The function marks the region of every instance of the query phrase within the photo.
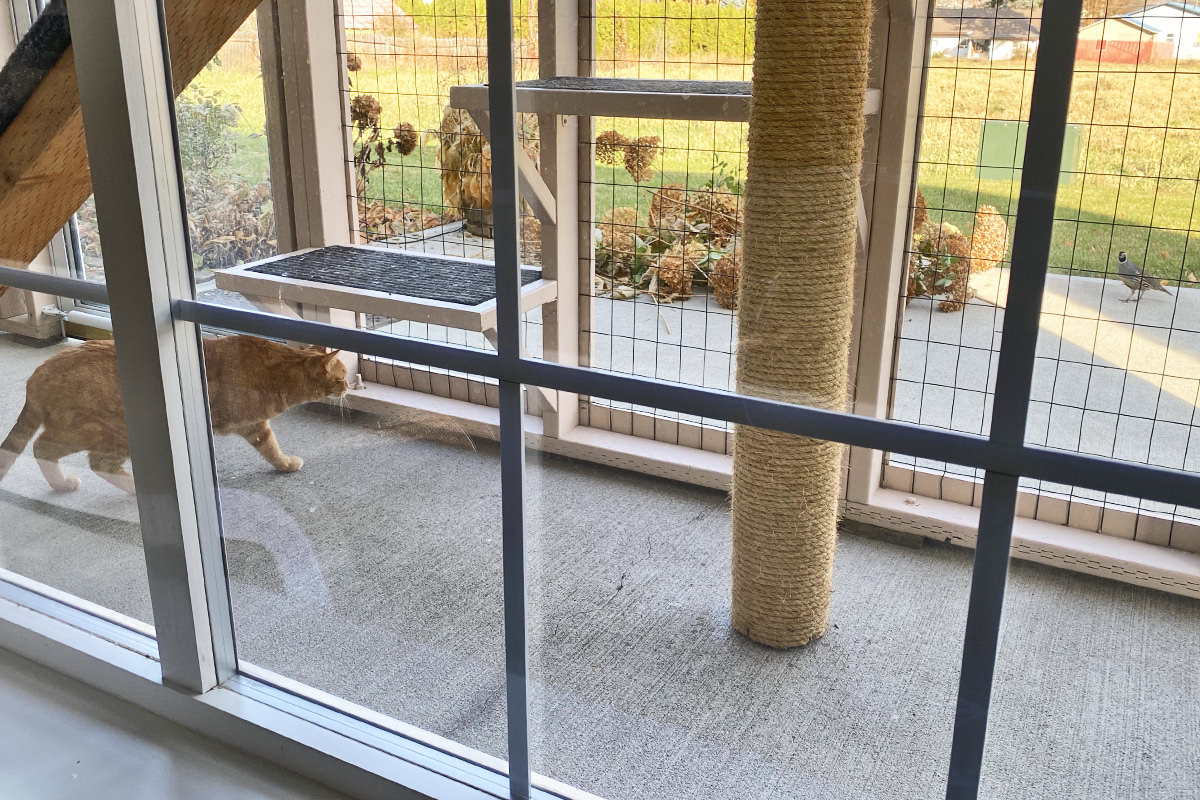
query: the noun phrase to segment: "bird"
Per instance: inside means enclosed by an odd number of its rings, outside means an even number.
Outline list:
[[[1136,292],[1139,302],[1144,291],[1153,290],[1161,291],[1169,295],[1173,295],[1165,287],[1162,280],[1145,275],[1135,262],[1129,259],[1126,251],[1119,251],[1117,261],[1117,268],[1118,276],[1122,283],[1130,289],[1130,295],[1122,301],[1129,302]]]

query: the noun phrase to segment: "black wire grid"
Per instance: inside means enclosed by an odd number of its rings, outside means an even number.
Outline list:
[[[487,83],[485,0],[462,3],[377,3],[361,1],[343,3],[338,21],[343,34],[346,77],[347,136],[351,144],[348,167],[356,180],[359,240],[368,244],[446,255],[489,260],[494,259],[490,206],[490,168],[484,156],[486,141],[468,112],[448,106],[451,86]],[[368,327],[417,338],[489,350],[495,348],[482,334],[431,324],[371,316],[365,320]],[[514,9],[515,58],[519,77],[537,77],[537,2],[517,2]],[[533,266],[541,265],[538,226],[531,212],[525,208],[522,260]],[[536,309],[524,315],[526,344],[533,355],[541,354],[541,313]],[[538,144],[535,116],[523,115],[522,145],[536,158]],[[435,375],[466,378],[494,386],[495,380],[398,362],[390,365]],[[405,136],[417,139],[410,154],[401,152]],[[451,187],[469,185],[458,201]],[[378,111],[378,134],[374,133],[373,105]],[[495,405],[494,391],[486,403]]]
[[[1159,33],[1142,32],[1130,41],[1105,41],[1132,27],[1124,23],[1102,24],[1105,17],[1144,14],[1155,5],[1110,4],[1082,22],[1033,389],[1027,442],[1181,470],[1200,470],[1197,403],[1200,386],[1200,310],[1197,306],[1197,188],[1200,184],[1200,113],[1200,42],[1183,41],[1180,16],[1169,26],[1161,10],[1148,12]],[[1012,229],[1019,186],[1019,163],[1023,139],[1013,135],[1027,121],[1041,9],[992,9],[960,2],[936,9],[930,23],[917,182],[932,225],[953,224],[970,239],[978,207],[992,204]],[[892,418],[960,431],[985,434],[989,428],[1009,262],[971,276],[974,295],[961,311],[938,311],[944,297],[921,297],[910,281],[901,281],[901,317],[893,379]],[[1022,487],[1035,496],[1026,513],[1042,518],[1065,514],[1061,501],[1073,502],[1071,519],[1104,532],[1189,548],[1200,547],[1200,540],[1176,539],[1162,520],[1197,522],[1200,511],[1056,483],[1022,480]],[[1116,259],[1121,249],[1173,294],[1149,291],[1138,302],[1123,302],[1130,292],[1119,280]],[[935,461],[892,457],[890,463],[977,481],[983,473]],[[930,254],[914,244],[907,256],[929,263]],[[1050,498],[1058,501],[1056,512],[1038,508]]]

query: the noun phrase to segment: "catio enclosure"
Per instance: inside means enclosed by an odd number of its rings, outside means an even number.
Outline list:
[[[515,3],[513,35],[521,147],[521,259],[555,287],[522,315],[526,349],[535,357],[722,391],[733,387],[749,90],[754,48],[754,3],[599,0],[580,6],[581,42],[539,27],[538,3]],[[1131,2],[1086,5],[1079,37],[1027,441],[1072,451],[1172,468],[1197,469],[1200,317],[1197,295],[1196,207],[1200,13],[1191,4]],[[936,5],[909,30],[877,12],[864,145],[852,377],[854,412],[974,434],[989,429],[1032,80],[1040,42],[1041,6],[1017,3],[998,8],[963,0]],[[493,257],[491,150],[485,132],[487,25],[483,0],[346,0],[337,6],[338,63],[323,65],[331,108],[341,106],[340,152],[352,229],[338,235],[397,250],[486,259]],[[287,54],[272,50],[262,15],[251,16],[179,97],[176,108],[199,296],[229,305],[248,307],[245,295],[215,273],[294,247],[298,232],[277,224],[270,129],[280,87],[263,77]],[[530,402],[550,446],[723,488],[730,446],[727,422],[635,403],[567,394],[563,403]],[[1200,548],[1200,512],[1076,487],[1064,483],[1022,482],[1022,517],[1193,551]],[[845,509],[874,519],[889,491],[977,506],[980,501],[980,470],[927,459],[849,449]],[[499,402],[493,378],[365,356],[361,372],[368,383],[488,407]],[[102,283],[105,271],[91,201],[49,254],[57,269]],[[494,351],[489,331],[367,312],[354,321],[366,328]],[[19,331],[50,331],[55,321],[26,296],[0,297],[0,325]],[[1130,303],[1116,263],[1121,250],[1162,285]],[[95,306],[79,302],[68,321],[93,326]],[[905,64],[920,65],[921,81],[895,82]]]
[[[718,389],[732,388],[748,103],[754,39],[754,3],[630,2],[585,3],[580,20],[591,41],[572,45],[539,28],[536,2],[514,5],[514,57],[518,81],[565,73],[623,82],[619,93],[526,86],[520,94],[522,261],[558,279],[559,297],[522,317],[529,352],[625,374]],[[1087,7],[1080,36],[1028,440],[1075,451],[1165,466],[1196,469],[1197,329],[1194,200],[1198,169],[1191,96],[1200,90],[1200,62],[1186,44],[1198,17],[1191,5],[1131,3]],[[976,434],[988,430],[1029,99],[1040,34],[1040,6],[988,7],[968,1],[933,6],[918,43],[902,60],[924,64],[922,81],[885,108],[877,89],[868,93],[860,231],[855,408],[864,413]],[[492,257],[490,144],[478,125],[486,99],[486,20],[482,0],[345,0],[337,17],[348,194],[359,240],[379,246],[478,259]],[[253,70],[263,57],[253,16],[179,100],[193,241],[204,296],[243,305],[241,295],[212,283],[211,271],[267,256],[276,251],[264,90]],[[1196,511],[1027,480],[1020,511],[1023,516],[1190,549],[1197,548]],[[570,409],[553,409],[550,428],[557,434],[609,431],[719,454],[730,452],[726,422],[629,403],[580,396]],[[892,455],[885,462],[851,451],[847,500],[866,503],[876,487],[977,505],[980,473],[950,464]],[[487,406],[498,402],[494,380],[367,357],[363,372],[372,381]],[[374,329],[492,350],[487,334],[371,313],[359,323]],[[1114,265],[1121,250],[1168,286],[1127,304]],[[94,218],[84,212],[78,224],[86,275],[102,277]],[[911,142],[882,116],[918,109],[919,129]],[[891,186],[894,159],[914,159],[912,185]],[[687,106],[670,97],[671,82],[690,81]],[[886,60],[872,70],[871,87],[883,86]],[[699,480],[723,486],[724,479],[702,467]],[[875,197],[879,174],[887,174],[887,192]],[[877,40],[887,42],[887,26],[877,21]],[[901,59],[894,45],[876,58]],[[1125,59],[1131,40],[1141,57]]]
[[[1200,8],[1182,3],[1113,2],[1086,5],[1077,51],[1026,441],[1077,452],[1189,470],[1200,469],[1197,408],[1200,379],[1200,294],[1196,276],[1200,253],[1196,248],[1200,61],[1194,48]],[[902,319],[897,335],[891,414],[893,418],[981,434],[990,426],[998,347],[1009,272],[1004,239],[1014,219],[1033,71],[1038,49],[1041,8],[970,8],[965,5],[934,8],[926,66],[907,282],[901,289]],[[1063,483],[1024,481],[1021,515],[1120,536],[1194,549],[1199,511],[1075,488]],[[884,485],[937,497],[969,498],[976,472],[944,463],[892,457]],[[1133,303],[1118,270],[1121,250],[1144,271],[1153,287]]]
[[[628,2],[599,2],[581,18],[595,42],[569,54],[571,73],[629,82],[609,96],[569,90],[526,88],[529,113],[519,115],[523,152],[522,258],[525,263],[578,274],[578,362],[619,372],[723,389],[731,388],[734,315],[749,84],[753,47],[754,3]],[[359,232],[366,240],[433,252],[486,257],[490,252],[490,147],[478,128],[479,111],[486,105],[483,2],[433,2],[381,7],[379,3],[346,3],[344,19],[353,160],[359,192]],[[654,412],[652,408],[583,401],[582,423],[631,432],[636,413],[639,433],[668,420],[688,424],[684,439],[725,450],[723,423]],[[518,80],[535,80],[554,63],[539,48],[556,47],[552,32],[540,37],[534,4],[515,5],[514,50]],[[686,108],[678,99],[658,100],[681,87],[645,81],[711,81],[709,102]],[[443,341],[485,343],[438,327],[400,323],[388,328]],[[556,204],[564,219],[550,232],[542,198],[563,192],[579,199],[574,208]],[[541,314],[525,315],[527,347],[540,356],[543,345]],[[545,124],[557,126],[552,141],[539,134]],[[544,179],[528,184],[529,173],[540,172]],[[399,385],[410,386],[414,377],[404,374]],[[371,117],[379,102],[379,124]]]
[[[620,94],[526,86],[517,96],[523,157],[521,259],[578,288],[578,309],[542,322],[548,306],[523,316],[528,349],[614,372],[720,389],[733,387],[748,85],[753,61],[754,3],[612,2],[582,9],[591,40],[575,51],[541,31],[532,4],[515,4],[514,49],[518,81],[535,81],[549,71],[546,47],[564,48],[573,73],[624,82]],[[1197,165],[1190,95],[1200,90],[1191,46],[1196,9],[1185,4],[1089,4],[1081,30],[1029,435],[1032,443],[1163,466],[1196,469],[1200,444],[1193,443],[1198,383],[1193,225]],[[860,369],[890,375],[855,375],[860,409],[887,408],[891,418],[977,434],[988,430],[1029,98],[1039,41],[1040,5],[960,3],[934,4],[913,59],[925,65],[918,95],[895,101],[891,114],[919,108],[919,139],[883,142],[880,94],[869,93],[860,226],[859,334]],[[490,147],[477,122],[486,97],[486,23],[481,2],[346,3],[344,7],[347,125],[360,237],[385,246],[478,257],[490,255]],[[1196,512],[1053,484],[1026,482],[1021,515],[1192,549],[1197,546]],[[558,430],[579,426],[728,454],[727,424],[641,405],[581,397]],[[874,460],[859,463],[857,482],[977,504],[979,471],[895,456],[877,478]],[[381,362],[375,374],[386,383],[495,404],[485,379]],[[913,190],[898,220],[888,193],[875,199],[880,146],[915,159]],[[1170,288],[1123,304],[1115,257],[1122,249]],[[436,325],[371,318],[371,327],[489,349],[486,337]],[[560,193],[576,207],[573,220],[552,222],[545,209]],[[868,270],[907,270],[894,290],[877,289]],[[1114,31],[1140,30],[1133,42],[1155,43],[1132,62],[1119,55],[1129,38]],[[691,81],[688,108],[663,99],[671,81]],[[901,226],[906,245],[894,251],[887,238]],[[561,323],[577,320],[578,345]],[[883,86],[883,61],[870,84]]]

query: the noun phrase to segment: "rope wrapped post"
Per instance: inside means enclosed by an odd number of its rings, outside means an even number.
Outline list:
[[[737,387],[741,393],[835,409],[845,408],[851,331],[858,192],[864,129],[863,109],[868,76],[871,0],[758,0],[749,137],[743,261],[738,300]],[[740,425],[735,434],[732,504],[732,625],[753,640],[779,649],[805,645],[826,631],[831,600],[842,446]]]

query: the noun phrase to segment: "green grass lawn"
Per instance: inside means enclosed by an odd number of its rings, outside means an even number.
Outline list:
[[[1081,152],[1074,181],[1061,184],[1050,264],[1053,270],[1103,273],[1117,250],[1127,250],[1154,274],[1175,281],[1192,281],[1200,271],[1200,251],[1189,235],[1200,223],[1196,192],[1200,166],[1200,64],[1181,63],[1177,73],[1172,66],[1140,65],[1137,71],[1106,66],[1077,72],[1069,120],[1081,130]],[[976,207],[989,203],[1004,213],[1015,213],[1018,186],[1011,181],[978,179],[975,167],[983,119],[1016,120],[1027,118],[1033,61],[1000,62],[956,61],[937,56],[931,61],[926,92],[919,185],[932,212],[970,232]],[[638,185],[623,168],[597,164],[595,182],[597,217],[616,206],[635,206],[644,216],[653,188],[674,183],[696,188],[713,178],[714,158],[726,162],[726,172],[744,180],[746,125],[734,123],[595,119],[596,132],[614,128],[630,138],[657,136],[663,141],[654,179]],[[406,120],[423,132],[438,128],[450,85],[480,81],[483,76],[473,70],[441,71],[419,61],[363,53],[363,68],[352,75],[353,93],[370,92],[380,99],[385,131]],[[217,67],[203,72],[197,81],[241,106],[237,151],[226,169],[229,177],[256,182],[268,177],[261,84],[258,74]],[[394,155],[372,177],[368,198],[443,211],[437,150],[431,138],[407,158]],[[741,78],[747,74],[745,64],[605,64],[608,74],[644,77]]]

